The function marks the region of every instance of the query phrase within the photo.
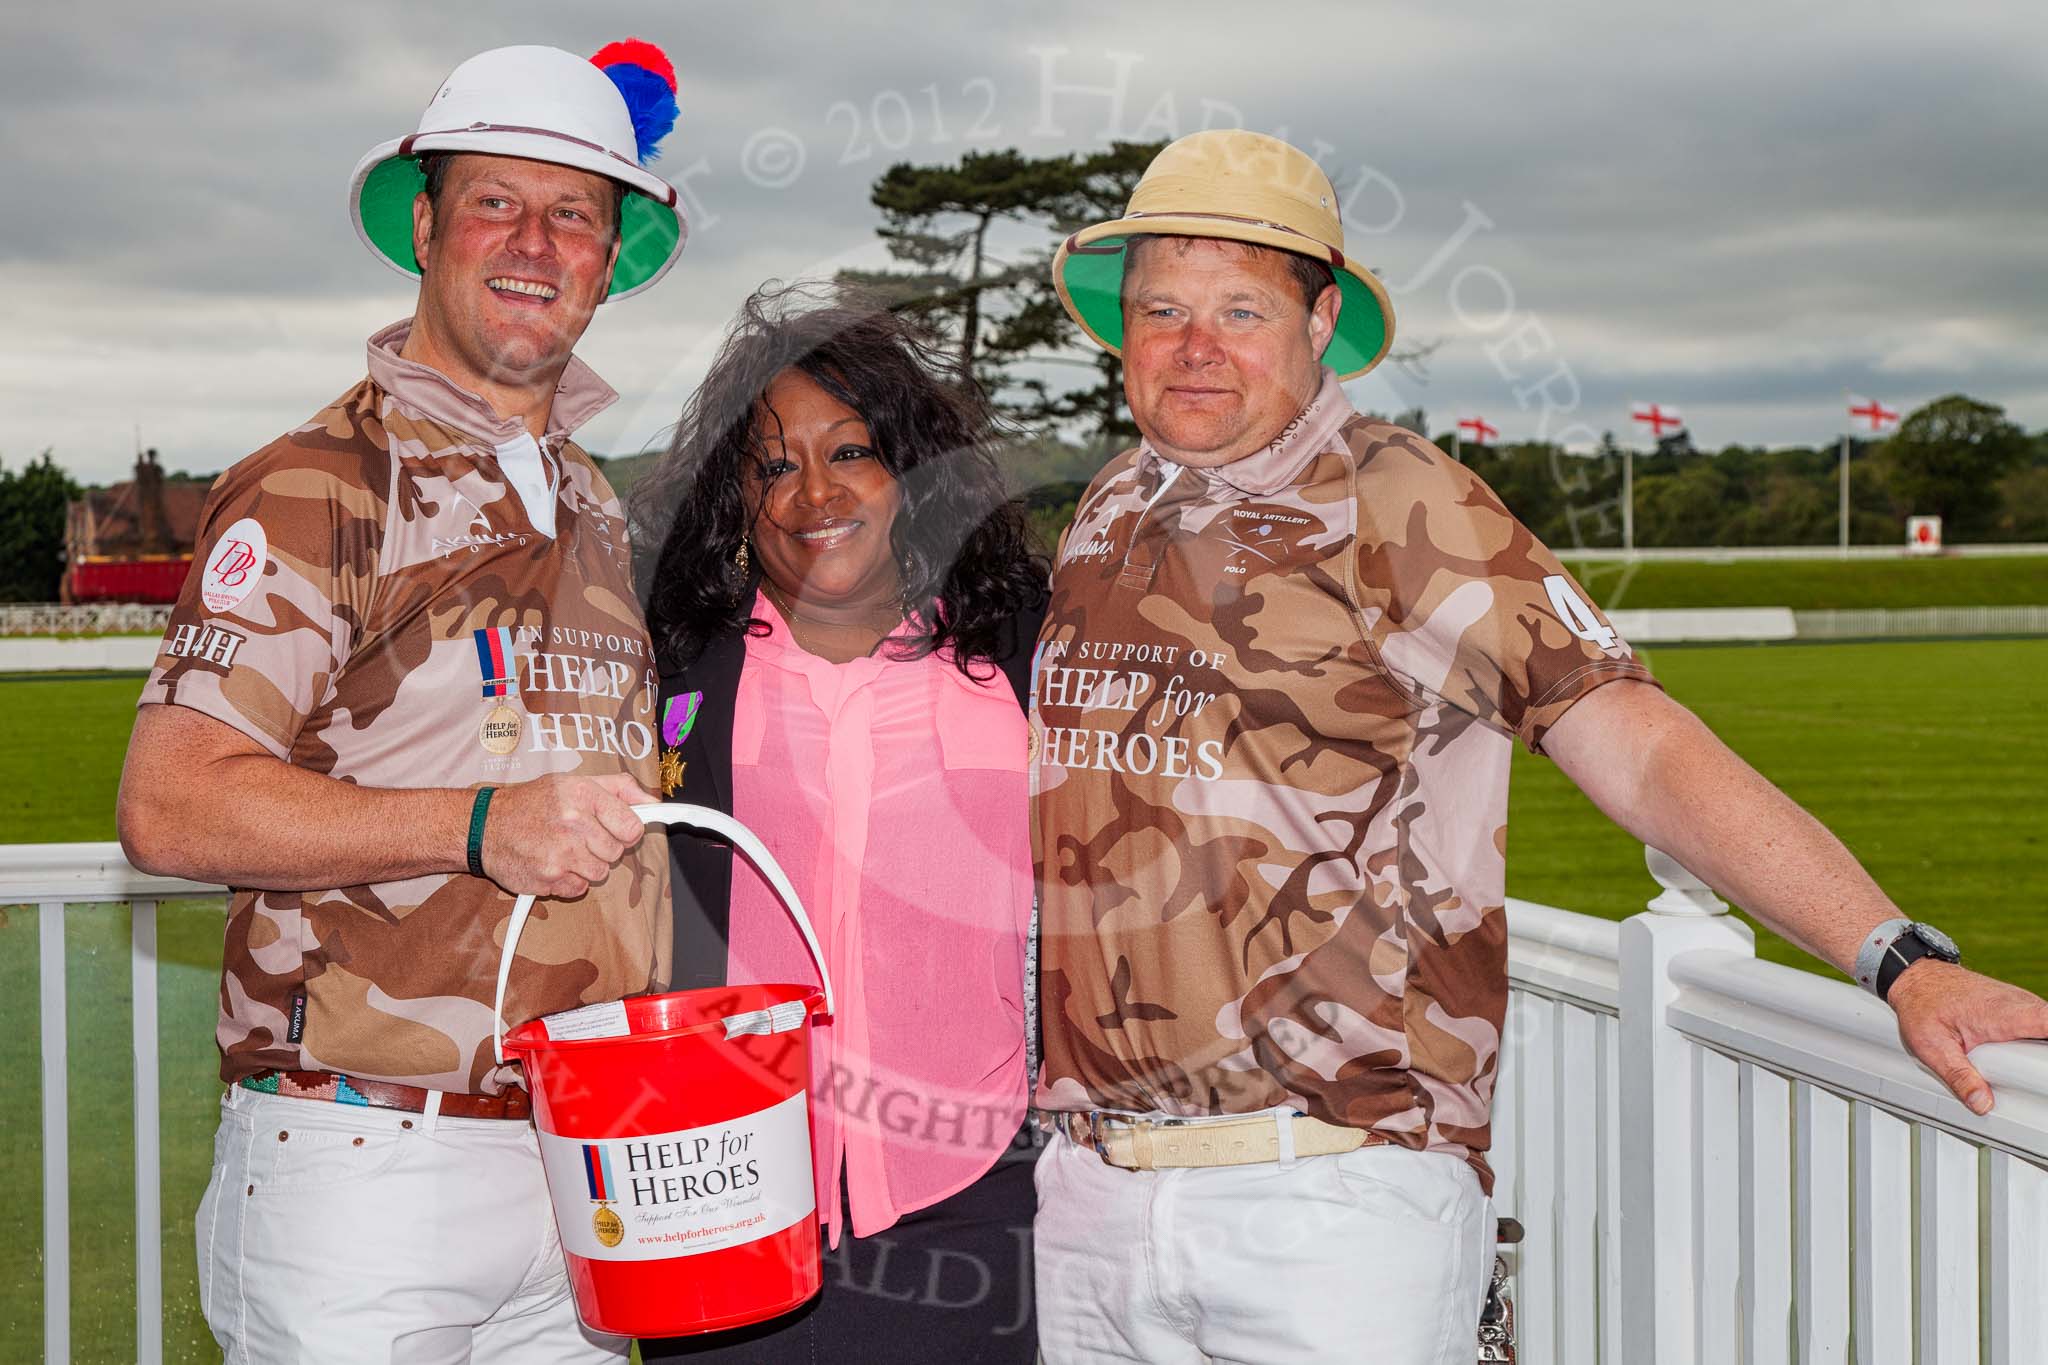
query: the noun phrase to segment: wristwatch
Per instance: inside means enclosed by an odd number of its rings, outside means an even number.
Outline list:
[[[1898,917],[1879,925],[1865,939],[1859,950],[1855,966],[1856,982],[1885,1000],[1893,984],[1908,967],[1925,957],[1954,964],[1961,961],[1960,951],[1953,939],[1932,925]]]

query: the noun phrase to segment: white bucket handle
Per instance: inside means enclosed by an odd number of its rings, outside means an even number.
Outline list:
[[[778,893],[801,934],[820,973],[826,1014],[833,1012],[833,993],[829,970],[812,925],[798,895],[775,858],[749,829],[729,815],[700,805],[677,803],[633,805],[632,812],[645,823],[682,824],[723,834],[750,859]],[[503,1004],[518,942],[536,897],[529,894],[518,897],[508,926],[497,977],[494,1010],[494,1044],[497,1063],[505,1062]]]

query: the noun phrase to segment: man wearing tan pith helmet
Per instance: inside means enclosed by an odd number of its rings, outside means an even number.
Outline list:
[[[1992,1096],[1964,1053],[1978,1042],[2043,1033],[2048,1009],[2033,995],[1964,970],[1940,933],[1902,917],[1840,843],[1666,695],[1582,589],[1476,476],[1420,436],[1353,411],[1341,386],[1385,357],[1395,328],[1385,289],[1347,250],[1330,181],[1300,150],[1259,134],[1219,129],[1177,140],[1156,157],[1120,219],[1076,232],[1054,257],[1055,282],[1071,316],[1123,361],[1127,399],[1143,440],[1095,478],[1061,544],[1034,676],[1032,737],[1042,918],[1041,986],[1045,1063],[1037,1098],[1055,1130],[1038,1172],[1037,1277],[1040,1336],[1047,1361],[1470,1362],[1493,1243],[1489,1128],[1507,991],[1504,891],[1507,783],[1514,741],[1552,758],[1609,816],[1778,930],[1889,998],[1908,1046],[1980,1113]]]

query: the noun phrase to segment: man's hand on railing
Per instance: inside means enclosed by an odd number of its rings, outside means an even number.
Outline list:
[[[1695,715],[1648,683],[1624,679],[1592,692],[1568,710],[1543,740],[1544,750],[1602,811],[1645,844],[1662,851],[1726,898],[1801,948],[1852,976],[1858,952],[1874,927],[1902,917],[1899,909],[1833,834],[1720,741]],[[2048,1038],[2048,1004],[2030,992],[1937,959],[1923,958],[1900,974],[1887,997],[1897,1013],[1902,1044],[1976,1114],[1989,1113],[1994,1100],[1989,1086],[1967,1057],[1969,1050],[1982,1043]]]
[[[2030,991],[1946,962],[1923,958],[1901,973],[1886,997],[1897,1013],[1901,1041],[1912,1054],[1937,1075],[1974,1114],[1985,1115],[1994,1106],[1992,1089],[1968,1058],[1968,1051],[1983,1043],[2048,1038],[2048,1003]]]

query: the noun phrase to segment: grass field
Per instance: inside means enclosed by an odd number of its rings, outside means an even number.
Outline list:
[[[1661,649],[1645,654],[1674,694],[1842,836],[1902,905],[1953,930],[1974,965],[2048,993],[2048,938],[2038,923],[2048,897],[2047,824],[2036,803],[2048,784],[2048,640]],[[74,1359],[91,1362],[130,1359],[133,1304],[128,1053],[127,915],[116,907],[72,914],[67,967],[71,1030]],[[166,905],[160,927],[167,1359],[217,1359],[194,1302],[190,1221],[210,1162],[215,1061],[211,1043],[220,926],[217,902]],[[0,678],[0,842],[111,839],[113,800],[138,677]],[[0,1204],[0,1359],[40,1359],[40,1131],[34,1094],[38,1049],[35,912],[0,907],[0,1151],[0,1178],[11,1197]],[[1508,890],[1514,895],[1616,919],[1638,911],[1653,892],[1639,845],[1607,822],[1550,766],[1519,755],[1511,801]],[[1761,951],[1778,961],[1800,961],[1787,946],[1766,938]],[[1760,566],[1643,566],[1717,573]]]
[[[1597,602],[1609,609],[1782,606],[1798,610],[1885,607],[2030,605],[2048,603],[2048,555],[1966,558],[1896,558],[1872,560],[1668,561],[1569,560],[1568,565]]]
[[[1565,562],[1596,602],[1609,609],[1780,606],[1797,610],[1953,606],[2004,606],[2048,604],[2048,554],[1960,557],[1956,556],[1761,560],[1624,560],[1569,557]],[[1033,509],[1029,517],[1035,535],[1049,551],[1073,515],[1072,503]]]
[[[2048,938],[2040,919],[2048,903],[2048,820],[2038,803],[2048,784],[2048,639],[1660,649],[1644,652],[1661,680],[1736,749],[1837,833],[1903,909],[1953,929],[1974,965],[2048,995]],[[1518,753],[1510,803],[1509,892],[1516,896],[1613,918],[1635,913],[1653,891],[1638,844],[1606,820],[1548,763]],[[1810,966],[1810,960],[1773,938],[1759,946],[1772,959]]]

